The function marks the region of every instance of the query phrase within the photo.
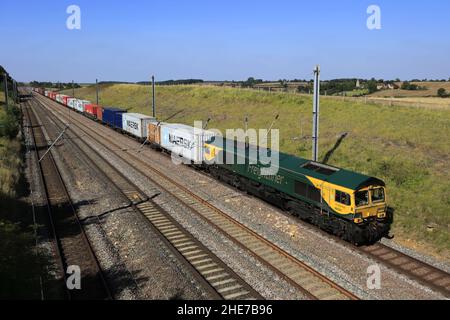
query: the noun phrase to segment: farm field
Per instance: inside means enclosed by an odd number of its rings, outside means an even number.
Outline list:
[[[437,97],[437,93],[438,89],[443,88],[448,92],[450,92],[450,80],[445,82],[410,82],[419,86],[426,87],[426,90],[403,90],[399,89],[395,90],[384,90],[376,92],[370,95],[372,97],[397,97],[401,98],[412,97]],[[396,84],[401,87],[401,82]],[[445,101],[446,99],[437,98]]]
[[[396,210],[396,219],[393,232],[397,242],[450,259],[450,240],[449,236],[450,218],[448,211],[450,207],[450,135],[450,110],[432,110],[413,107],[391,107],[323,97],[321,107],[320,160],[329,157],[329,164],[346,168],[381,178],[387,183],[389,202]],[[242,128],[245,115],[249,115],[249,127],[254,128],[268,128],[277,113],[281,116],[274,126],[280,128],[280,150],[310,159],[311,150],[311,134],[312,100],[310,96],[203,86],[157,86],[157,114],[159,119],[164,120],[179,111],[184,111],[169,121],[193,125],[194,120],[204,120],[212,118],[208,128],[217,128],[223,132],[228,128]],[[121,107],[131,112],[151,114],[151,86],[129,85],[102,85],[100,89],[100,105]],[[95,86],[75,90],[76,97],[95,101]],[[339,146],[331,153],[342,133],[349,133]],[[72,90],[66,90],[66,94],[72,95]]]

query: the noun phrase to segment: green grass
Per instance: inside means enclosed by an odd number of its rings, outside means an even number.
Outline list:
[[[356,97],[366,95],[370,92],[369,91],[368,89],[354,89],[356,90],[344,92],[347,97]]]
[[[378,177],[386,181],[389,194],[389,204],[396,209],[394,232],[399,240],[412,239],[418,243],[435,248],[440,254],[447,255],[450,249],[449,227],[450,223],[450,112],[445,110],[429,110],[405,107],[393,107],[342,101],[337,99],[322,97],[321,102],[320,139],[320,154],[322,160],[343,132],[348,132],[348,136],[330,158],[330,164]],[[185,111],[170,121],[193,125],[194,120],[212,118],[209,127],[223,130],[227,128],[242,128],[244,116],[249,114],[249,125],[253,128],[267,128],[277,113],[281,115],[276,125],[280,130],[280,149],[285,152],[309,158],[311,151],[310,138],[298,139],[302,136],[311,136],[312,103],[311,96],[306,96],[282,93],[270,93],[229,88],[192,86],[165,86],[157,88],[157,116],[163,120],[181,109]],[[100,104],[121,107],[133,112],[151,114],[151,90],[150,86],[128,85],[107,85],[101,87]],[[76,96],[95,101],[95,87],[76,89]],[[433,231],[427,230],[429,225],[436,225]]]

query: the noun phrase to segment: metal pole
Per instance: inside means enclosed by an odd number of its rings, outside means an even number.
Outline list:
[[[245,128],[245,146],[247,147],[249,145],[248,132],[248,124],[249,120],[248,115],[246,115],[244,120]]]
[[[7,75],[8,74],[4,73],[4,86],[5,102],[5,110],[7,110],[8,106],[8,96],[7,79]]]
[[[320,67],[321,66],[317,65],[314,70],[314,86],[313,109],[313,132],[312,137],[313,141],[312,156],[313,161],[318,161],[319,148],[318,144],[319,134],[319,126],[320,104]]]
[[[99,96],[98,83],[98,79],[96,79],[96,105],[99,105]]]
[[[13,98],[15,103],[17,103],[17,85],[15,80],[12,80],[13,90]]]
[[[152,113],[154,118],[156,118],[156,105],[155,88],[155,78],[156,77],[152,76]]]
[[[72,80],[72,97],[75,97],[74,88],[74,80]]]

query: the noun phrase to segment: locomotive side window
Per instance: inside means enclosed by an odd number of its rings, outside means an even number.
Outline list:
[[[335,193],[335,201],[345,205],[350,206],[351,202],[350,197],[350,195],[344,192],[343,192],[336,190]]]

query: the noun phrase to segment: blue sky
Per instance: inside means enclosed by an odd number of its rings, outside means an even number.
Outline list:
[[[328,0],[289,1],[241,0],[217,1],[213,0],[163,1],[43,0],[39,1],[1,0],[0,30],[8,50],[0,49],[0,63],[19,81],[37,80],[91,82],[97,78],[104,80],[143,81],[155,74],[158,80],[197,78],[212,80],[239,80],[251,77],[273,79],[311,78],[313,66],[318,63],[322,65],[322,78],[327,79],[348,77],[396,79],[429,78],[450,78],[450,0],[413,1],[401,0]],[[81,8],[81,30],[67,30],[66,25],[67,15],[66,8],[73,3]],[[367,9],[373,3],[381,8],[381,30],[369,30],[366,25]]]

